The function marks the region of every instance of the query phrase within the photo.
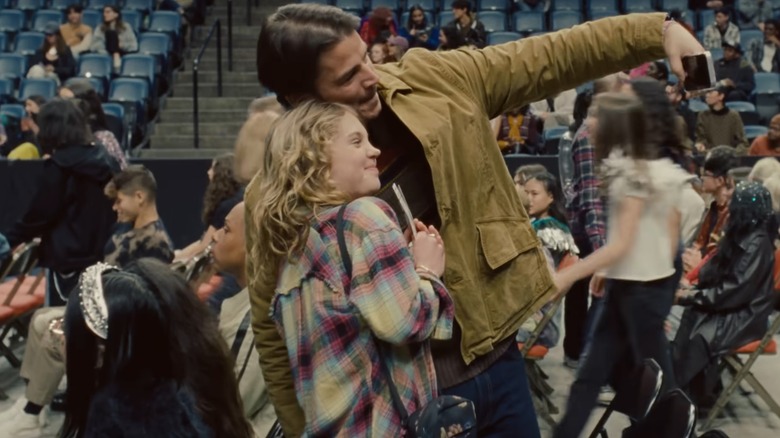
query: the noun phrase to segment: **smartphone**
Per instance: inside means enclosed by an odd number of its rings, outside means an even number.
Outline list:
[[[684,87],[686,91],[701,91],[715,88],[716,80],[715,70],[711,54],[708,50],[707,52],[681,58],[686,76],[684,83]]]
[[[403,219],[406,223],[401,225],[402,231],[407,226],[411,228],[413,234],[415,230],[414,227],[413,216],[404,195],[402,190],[398,184],[392,183],[392,188],[403,213],[404,218]]]

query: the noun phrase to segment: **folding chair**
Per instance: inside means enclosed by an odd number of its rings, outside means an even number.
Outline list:
[[[760,355],[777,355],[777,345],[773,337],[780,329],[780,315],[777,315],[764,336],[759,340],[750,343],[723,357],[723,362],[726,368],[733,376],[731,383],[723,390],[702,426],[702,430],[709,429],[715,419],[726,406],[730,397],[744,380],[750,385],[769,407],[774,414],[780,417],[780,406],[753,374],[750,370]],[[744,363],[740,356],[748,356]]]
[[[43,297],[35,294],[35,290],[40,282],[36,277],[30,277],[32,282],[26,281],[29,273],[37,263],[38,242],[33,241],[24,245],[14,253],[5,269],[5,276],[15,276],[15,279],[9,280],[0,284],[0,352],[9,362],[14,367],[19,367],[22,363],[14,354],[11,348],[5,345],[4,341],[12,328],[16,328],[20,333],[26,333],[26,326],[18,320],[43,304]],[[27,293],[19,295],[19,291],[25,286],[29,287]]]
[[[640,421],[647,416],[654,404],[661,390],[663,375],[659,365],[652,359],[645,359],[643,363],[625,382],[632,382],[631,386],[627,383],[618,389],[614,398],[589,436],[595,438],[600,435],[606,438],[607,434],[605,427],[606,423],[613,412],[619,412],[629,417],[634,422]]]
[[[696,420],[696,407],[687,395],[681,389],[674,389],[661,397],[653,406],[649,414],[641,421],[623,430],[622,438],[654,438],[658,437],[669,438],[689,438],[693,433]]]
[[[555,427],[556,423],[552,416],[560,411],[550,398],[554,390],[546,381],[549,377],[539,366],[538,362],[543,359],[549,351],[547,347],[540,345],[535,345],[547,325],[559,310],[565,294],[560,294],[553,302],[552,306],[537,325],[535,330],[524,343],[518,343],[518,347],[524,357],[526,370],[537,414],[551,426]],[[561,260],[558,267],[559,270],[569,266],[579,260],[576,255],[566,254]]]

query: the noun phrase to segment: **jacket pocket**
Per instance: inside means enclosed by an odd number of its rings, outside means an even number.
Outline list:
[[[493,220],[481,221],[476,224],[480,242],[481,254],[490,270],[497,270],[515,258],[520,254],[534,248],[538,245],[536,237],[528,223],[514,218],[502,218]]]

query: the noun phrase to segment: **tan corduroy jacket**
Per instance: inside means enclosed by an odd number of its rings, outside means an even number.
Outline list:
[[[555,289],[538,242],[519,200],[488,121],[506,111],[574,87],[582,83],[665,56],[662,44],[663,13],[616,17],[578,26],[571,29],[478,50],[431,52],[420,49],[409,51],[399,63],[377,66],[380,78],[379,91],[382,100],[400,119],[421,143],[431,170],[446,251],[445,282],[456,304],[456,318],[462,329],[462,354],[466,364],[492,350],[494,343],[513,335],[524,320],[545,303]],[[260,267],[250,258],[248,262],[248,275],[257,345],[270,396],[287,436],[298,436],[303,429],[304,417],[296,399],[288,357],[281,337],[269,316],[269,306],[276,284],[260,284]],[[256,179],[246,190],[248,249],[257,241],[257,230],[253,229],[252,207],[259,197]]]

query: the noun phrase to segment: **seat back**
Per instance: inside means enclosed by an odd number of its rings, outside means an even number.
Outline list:
[[[45,78],[38,78],[32,79],[28,78],[21,81],[19,93],[19,100],[22,101],[32,96],[38,95],[43,97],[47,100],[51,99],[56,96],[57,84],[53,79]]]
[[[450,10],[443,10],[439,13],[438,18],[438,26],[443,27],[450,23],[454,20],[454,13]]]
[[[5,9],[0,11],[0,31],[5,32],[17,33],[23,29],[25,24],[25,17],[23,12],[19,10]]]
[[[112,81],[110,86],[108,99],[111,101],[128,102],[132,102],[143,103],[149,96],[149,85],[146,80],[137,78],[126,78],[120,77]]]
[[[20,104],[4,104],[0,106],[0,114],[16,118],[16,119],[20,120],[25,117],[26,112],[24,106]]]
[[[520,33],[515,32],[491,32],[487,37],[487,45],[496,45],[518,40],[523,37]]]
[[[640,12],[651,12],[655,11],[655,7],[652,0],[631,0],[626,2],[625,3],[625,10],[627,13]]]
[[[589,8],[588,8],[591,12],[598,11],[607,11],[615,13],[618,11],[617,0],[588,0]]]
[[[509,6],[506,0],[479,0],[478,10],[481,11],[493,10],[496,11],[505,11],[509,10]]]
[[[551,30],[555,31],[567,28],[573,27],[581,22],[581,13],[578,11],[572,11],[566,10],[564,11],[555,11],[551,13]]]
[[[483,23],[486,32],[505,31],[507,27],[506,28],[506,23],[507,19],[506,14],[502,11],[485,11],[478,14],[477,19]]]
[[[123,6],[123,17],[126,10],[130,10],[139,11],[147,13],[154,9],[154,0],[125,0]]]
[[[155,60],[152,56],[144,54],[129,54],[124,56],[123,55],[120,73],[120,77],[128,77],[143,78],[149,82],[150,86],[154,85],[155,73]]]
[[[3,53],[0,56],[0,78],[17,79],[25,76],[27,69],[27,61],[25,56],[17,54]]]
[[[172,47],[170,36],[164,33],[152,32],[145,32],[140,35],[139,40],[139,53],[151,55],[161,55],[166,59]]]
[[[713,9],[705,9],[698,12],[698,21],[697,30],[701,30],[715,22],[715,13]]]
[[[759,136],[768,134],[768,129],[766,126],[758,125],[744,125],[745,135],[749,142],[750,142]]]
[[[102,12],[97,10],[89,9],[85,9],[82,13],[82,23],[88,26],[93,30],[102,23]]]
[[[0,78],[0,96],[13,96],[14,87],[14,83],[13,80],[9,79],[4,79]]]
[[[109,78],[111,77],[113,69],[113,65],[111,56],[106,54],[90,53],[86,53],[79,56],[78,76],[82,77]]]
[[[52,23],[59,25],[63,22],[64,18],[62,11],[56,10],[38,10],[33,17],[32,25],[31,30],[38,32],[44,32],[47,24]]]
[[[364,10],[363,0],[335,0],[335,6],[341,9],[351,11],[358,11],[362,14]]]
[[[50,0],[49,4],[49,8],[52,9],[60,10],[61,11],[65,11],[69,5],[74,4],[73,0]]]
[[[44,0],[17,0],[16,9],[23,11],[35,11],[44,8]]]
[[[757,94],[780,94],[780,73],[758,72],[754,74],[755,82],[755,88],[754,92]]]
[[[378,7],[385,7],[393,11],[397,11],[401,9],[402,4],[400,0],[370,0],[369,5],[370,3],[369,10],[373,10]]]
[[[580,11],[582,8],[582,4],[581,0],[555,0],[552,7],[556,11],[564,11],[562,10],[571,11]]]
[[[96,10],[97,11],[101,11],[107,6],[112,6],[118,4],[118,2],[114,0],[88,0],[86,3],[86,9]]]
[[[660,393],[663,380],[663,373],[656,361],[648,358],[628,376],[621,386],[617,391],[612,403],[613,409],[637,421],[646,417]]]
[[[542,12],[530,11],[525,12],[516,12],[513,17],[513,26],[515,31],[526,33],[537,32],[546,30],[544,15]]]
[[[107,115],[111,115],[124,120],[125,114],[124,108],[122,105],[115,103],[110,102],[102,104],[103,111]]]
[[[74,77],[67,80],[63,85],[67,87],[75,83],[79,82],[88,81],[89,83],[102,100],[105,99],[105,91],[104,82],[101,78],[93,76],[88,77]]]
[[[142,12],[136,10],[132,10],[122,9],[122,20],[130,26],[137,35],[141,32],[142,25],[143,21],[143,16]]]
[[[151,14],[150,23],[148,29],[150,31],[172,33],[179,36],[181,25],[181,16],[179,13],[170,11],[156,11]]]
[[[15,39],[15,45],[14,52],[23,55],[33,55],[42,45],[45,37],[43,33],[39,32],[20,32]]]

